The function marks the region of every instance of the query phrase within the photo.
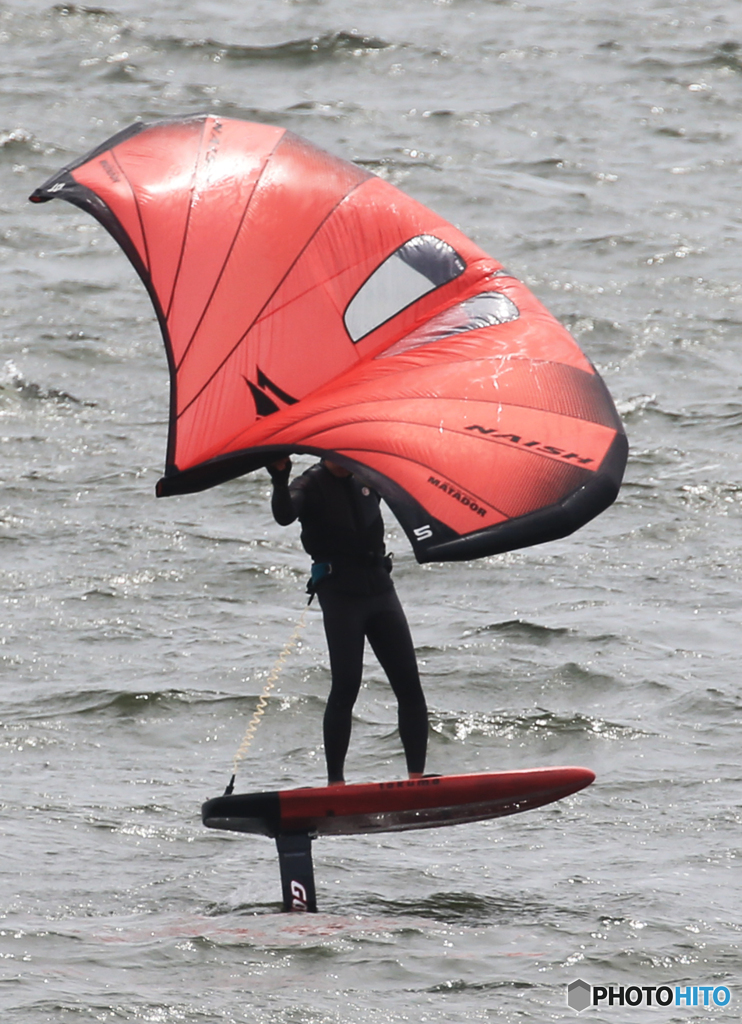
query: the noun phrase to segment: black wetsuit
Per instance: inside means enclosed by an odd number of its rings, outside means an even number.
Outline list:
[[[299,518],[302,526],[301,541],[312,558],[316,592],[321,605],[330,658],[332,684],[324,718],[324,740],[329,783],[341,782],[351,732],[352,712],[361,685],[364,643],[367,637],[397,697],[399,729],[410,774],[424,771],[428,732],[427,710],[408,624],[391,579],[391,561],[386,557],[379,494],[351,476],[337,477],[321,463],[310,468],[289,485],[290,465],[284,470],[269,469],[274,485],[272,508],[276,522],[285,526]]]

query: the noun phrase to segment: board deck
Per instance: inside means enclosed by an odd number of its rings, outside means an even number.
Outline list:
[[[502,772],[426,777],[421,779],[286,790],[260,793],[225,795],[209,800],[202,805],[203,824],[210,828],[265,835],[272,838],[301,833],[311,836],[363,834],[438,827],[485,820],[526,811],[563,798],[589,785],[596,777],[591,770],[579,767],[552,767]]]

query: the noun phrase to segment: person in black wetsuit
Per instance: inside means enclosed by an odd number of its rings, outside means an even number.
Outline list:
[[[306,471],[289,484],[291,461],[287,457],[267,467],[273,481],[272,512],[279,525],[288,525],[298,518],[302,525],[301,541],[312,558],[311,590],[317,594],[322,610],[330,660],[332,682],[323,722],[323,732],[329,785],[344,783],[344,765],[350,739],[353,707],[359,693],[362,677],[364,644],[367,637],[392,687],[398,702],[398,722],[410,779],[423,776],[428,738],[428,716],[409,627],[391,578],[391,559],[386,555],[379,495],[342,467],[326,459]]]

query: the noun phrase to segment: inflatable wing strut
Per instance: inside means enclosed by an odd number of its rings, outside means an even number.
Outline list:
[[[201,490],[258,468],[290,452],[326,455],[360,475],[381,493],[406,531],[418,561],[469,559],[555,539],[571,533],[609,506],[617,496],[627,457],[626,437],[607,388],[573,339],[523,285],[445,220],[382,180],[281,128],[206,115],[152,124],[136,123],[50,179],[30,197],[35,203],[62,198],[93,214],[122,246],[149,291],[161,326],[170,367],[171,403],[166,469],[156,493],[170,495]]]

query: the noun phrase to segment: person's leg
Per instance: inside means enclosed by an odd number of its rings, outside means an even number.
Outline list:
[[[388,678],[398,702],[398,716],[399,730],[410,775],[420,775],[424,772],[428,737],[428,720],[427,707],[420,680],[414,646],[405,614],[395,591],[391,590],[376,597],[376,608],[366,621],[366,634],[374,652]]]
[[[323,724],[323,733],[329,785],[344,782],[344,765],[350,739],[352,724],[352,711],[359,692],[362,677],[364,641],[363,617],[358,608],[359,599],[351,596],[318,589],[329,653],[332,683],[326,706]]]

